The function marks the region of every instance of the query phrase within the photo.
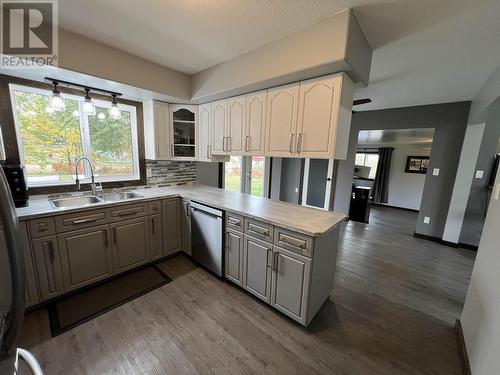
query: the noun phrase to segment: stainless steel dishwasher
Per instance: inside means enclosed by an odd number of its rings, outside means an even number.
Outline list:
[[[220,277],[223,277],[223,211],[212,208],[192,201],[190,205],[192,232],[192,256],[195,261]]]

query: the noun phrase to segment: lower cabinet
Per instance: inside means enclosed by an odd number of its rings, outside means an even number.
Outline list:
[[[149,240],[148,217],[134,219],[110,225],[112,233],[113,243],[113,249],[115,264],[115,272],[122,272],[134,268],[149,261],[151,257],[149,245]]]
[[[225,276],[230,280],[240,286],[242,286],[242,271],[243,249],[243,234],[232,230],[226,230],[225,257]]]
[[[180,209],[180,198],[173,198],[171,199],[167,199],[162,202],[163,221],[164,245],[164,255],[168,255],[172,254],[176,252],[180,249],[180,243],[181,231],[180,218],[181,214]]]
[[[29,307],[35,305],[40,302],[38,291],[35,275],[34,265],[32,255],[29,239],[27,227],[25,222],[20,222],[19,224],[21,236],[23,251],[24,255],[25,277],[25,307]]]
[[[186,200],[182,200],[181,217],[181,244],[182,250],[186,253],[190,255],[192,254],[191,229],[190,203]]]
[[[32,249],[35,262],[35,266],[38,282],[39,292],[41,300],[45,300],[59,295],[64,292],[64,288],[61,265],[56,236],[51,236],[32,240]]]
[[[113,258],[109,238],[109,227],[106,225],[86,229],[62,234],[58,235],[58,239],[65,292],[71,291],[109,277],[113,275]]]
[[[154,260],[163,257],[164,252],[163,249],[162,221],[162,216],[158,214],[159,215],[150,216],[149,220],[150,242],[151,259]]]
[[[287,250],[274,246],[273,249],[273,257],[271,289],[271,305],[286,315],[302,323],[306,322],[307,296],[309,288],[309,283],[311,267],[311,259]]]
[[[273,254],[272,245],[247,235],[245,235],[244,238],[243,265],[243,273],[242,287],[257,297],[268,303],[271,301],[271,288],[272,256]]]

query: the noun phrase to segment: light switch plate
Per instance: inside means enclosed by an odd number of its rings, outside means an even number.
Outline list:
[[[476,179],[482,179],[484,174],[484,171],[480,170],[477,170],[475,176]]]
[[[439,168],[434,168],[433,171],[433,176],[439,176],[440,171]]]
[[[295,189],[295,193],[299,193],[299,189],[297,186]]]
[[[424,223],[426,224],[430,224],[430,217],[426,216],[424,218]]]

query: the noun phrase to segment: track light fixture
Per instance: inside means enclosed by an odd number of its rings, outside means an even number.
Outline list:
[[[92,102],[92,100],[90,96],[90,90],[89,88],[85,88],[86,95],[85,96],[83,107],[84,112],[88,114],[95,114],[95,108]]]
[[[113,99],[112,102],[112,106],[110,112],[111,117],[114,119],[118,119],[121,117],[121,113],[118,107],[118,105],[116,99],[116,94],[112,94]]]
[[[55,111],[61,111],[65,109],[65,103],[63,99],[62,100],[60,92],[58,89],[58,83],[59,82],[55,81],[53,82],[54,88],[52,92],[52,96],[50,100],[50,107]]]

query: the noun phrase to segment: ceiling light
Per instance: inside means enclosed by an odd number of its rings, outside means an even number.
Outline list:
[[[106,118],[105,114],[103,112],[99,112],[97,116],[98,119],[102,121],[103,120]]]
[[[114,94],[113,93],[112,98],[113,96],[112,107],[110,111],[111,117],[114,119],[118,119],[121,117],[121,113],[119,109],[118,110],[118,105],[116,101],[116,95]]]
[[[65,105],[64,101],[61,97],[60,91],[57,89],[58,83],[54,81],[54,89],[52,92],[52,97],[50,101],[50,107],[55,111],[61,111],[65,109]]]
[[[86,88],[85,87],[86,94],[84,102],[83,107],[84,112],[88,114],[95,114],[95,108],[93,104],[92,105],[92,100],[89,94],[90,89]]]

